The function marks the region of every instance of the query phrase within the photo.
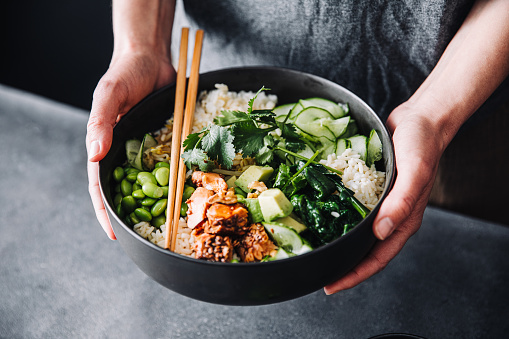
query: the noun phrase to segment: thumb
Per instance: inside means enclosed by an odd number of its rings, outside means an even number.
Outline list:
[[[100,161],[108,152],[112,142],[113,129],[120,111],[125,105],[127,89],[121,82],[114,82],[106,80],[101,80],[94,92],[92,106],[87,126],[86,147],[87,145],[88,160],[92,162]]]

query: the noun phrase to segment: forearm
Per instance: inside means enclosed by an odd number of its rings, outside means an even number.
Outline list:
[[[507,76],[509,72],[509,11],[509,0],[493,0],[489,1],[478,1],[447,48],[432,72],[421,86],[407,102],[413,106],[427,107],[429,116],[443,137],[444,147],[449,143],[459,128],[484,102]]]
[[[114,47],[113,60],[118,55],[126,53],[135,53],[149,51],[169,58],[171,37],[175,7],[175,0],[113,0],[113,21]]]

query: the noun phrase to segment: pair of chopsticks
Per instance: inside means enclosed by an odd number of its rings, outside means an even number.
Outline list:
[[[181,145],[183,140],[185,140],[191,131],[192,126],[198,88],[199,74],[199,70],[203,40],[203,30],[197,30],[189,80],[186,100],[186,79],[188,42],[189,28],[182,28],[179,60],[177,74],[174,115],[172,139],[169,185],[165,241],[165,248],[174,252],[180,216],[181,204],[185,181],[186,167],[181,157],[183,150]],[[185,104],[185,115],[184,112],[184,102]]]

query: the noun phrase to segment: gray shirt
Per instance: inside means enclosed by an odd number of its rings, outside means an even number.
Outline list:
[[[473,4],[474,0],[412,0],[374,1],[302,0],[298,1],[250,0],[207,1],[201,0],[184,0],[179,6],[176,17],[173,41],[179,41],[180,26],[189,25],[192,29],[201,28],[206,32],[201,68],[201,72],[227,67],[251,65],[266,65],[287,67],[325,77],[349,89],[361,97],[384,119],[395,107],[409,98],[429,74],[467,15]]]

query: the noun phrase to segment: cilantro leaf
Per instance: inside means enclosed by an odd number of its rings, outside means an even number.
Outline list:
[[[185,140],[183,142],[183,146],[185,151],[193,150],[201,138],[200,134],[202,133],[200,132],[197,133],[189,134]]]
[[[246,122],[234,124],[232,127],[232,132],[235,137],[233,142],[237,150],[242,152],[244,156],[250,157],[255,156],[262,147],[264,147],[264,139],[267,134],[267,129],[260,129],[252,122]]]
[[[270,90],[269,88],[265,88],[263,85],[262,88],[260,88],[253,98],[249,100],[248,104],[248,108],[247,113],[250,114],[253,110],[253,108],[254,102],[259,93],[266,90]]]
[[[209,171],[213,168],[213,163],[209,160],[207,154],[202,151],[204,150],[197,149],[193,149],[184,152],[181,156],[185,164],[190,170],[193,164],[199,166],[200,170],[205,171]]]
[[[222,115],[215,118],[214,120],[214,124],[221,126],[226,126],[230,125],[234,123],[249,121],[251,120],[251,119],[247,113],[240,111],[234,111],[222,110]]]
[[[301,136],[298,134],[294,125],[287,123],[277,122],[277,125],[281,131],[283,137],[287,139],[300,140]]]
[[[230,169],[233,164],[233,160],[235,156],[235,148],[233,144],[234,137],[227,128],[215,125],[211,125],[210,128],[209,133],[203,137],[201,144],[202,148],[207,154],[210,159],[219,161],[217,162],[225,167]]]
[[[272,148],[275,144],[274,139],[270,134],[265,136],[263,140],[264,146],[260,149],[256,155],[255,160],[256,158],[257,163],[264,165],[270,162],[274,159],[274,153],[272,149]]]

